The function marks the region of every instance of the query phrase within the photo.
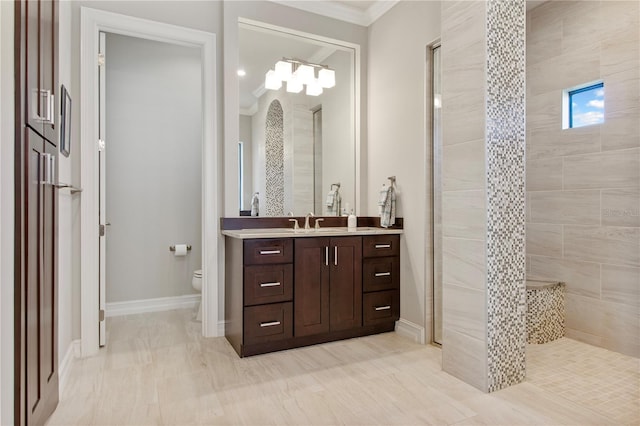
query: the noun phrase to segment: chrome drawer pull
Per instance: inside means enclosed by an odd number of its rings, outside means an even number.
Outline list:
[[[383,272],[379,273],[376,273],[374,274],[376,278],[377,277],[390,276],[391,274],[391,272]]]
[[[260,324],[260,327],[268,327],[280,325],[282,323],[279,321],[274,321],[270,322],[264,322]]]
[[[391,244],[376,244],[375,247],[377,249],[391,248]]]
[[[329,264],[329,248],[327,245],[325,248],[325,265],[328,266]]]
[[[272,287],[279,286],[282,284],[279,282],[270,282],[266,283],[262,283],[261,282],[260,287]]]
[[[261,249],[260,254],[263,255],[279,254],[282,252],[279,250],[262,250]]]
[[[375,307],[375,311],[379,311],[392,309],[390,305],[385,305],[387,306],[383,306]]]

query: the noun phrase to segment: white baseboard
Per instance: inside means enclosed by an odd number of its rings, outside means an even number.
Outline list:
[[[217,336],[221,337],[225,336],[225,326],[226,322],[223,320],[219,321],[218,322],[218,331]]]
[[[400,335],[411,339],[415,342],[421,344],[425,344],[425,331],[424,327],[407,320],[401,318],[396,323],[395,331]]]
[[[70,371],[75,359],[80,357],[81,349],[80,344],[80,340],[75,340],[70,343],[68,348],[63,358],[60,363],[58,372],[59,376],[59,394],[62,396],[67,384]]]
[[[105,313],[106,317],[111,317],[136,314],[151,312],[165,311],[169,310],[178,309],[195,308],[201,299],[201,295],[197,294],[180,296],[149,299],[120,302],[107,303]]]

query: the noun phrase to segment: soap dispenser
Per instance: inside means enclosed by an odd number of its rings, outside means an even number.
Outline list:
[[[355,231],[357,227],[357,219],[352,209],[349,214],[347,222],[348,226],[348,231]]]

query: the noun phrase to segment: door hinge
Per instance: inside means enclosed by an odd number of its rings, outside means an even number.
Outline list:
[[[101,224],[100,226],[99,224],[99,236],[101,237],[105,236],[105,225]]]
[[[99,53],[98,56],[98,65],[101,66],[105,65],[105,54],[103,53]]]
[[[102,139],[98,139],[98,151],[100,152],[104,151],[106,145],[104,140]]]
[[[99,321],[104,321],[105,319],[105,310],[101,309],[99,312]]]

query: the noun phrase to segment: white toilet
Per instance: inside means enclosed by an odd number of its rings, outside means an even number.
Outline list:
[[[195,270],[193,274],[192,283],[193,288],[199,292],[201,293],[202,289],[202,270]],[[195,319],[197,321],[201,321],[202,319],[202,304],[200,301],[198,308],[198,312]]]

